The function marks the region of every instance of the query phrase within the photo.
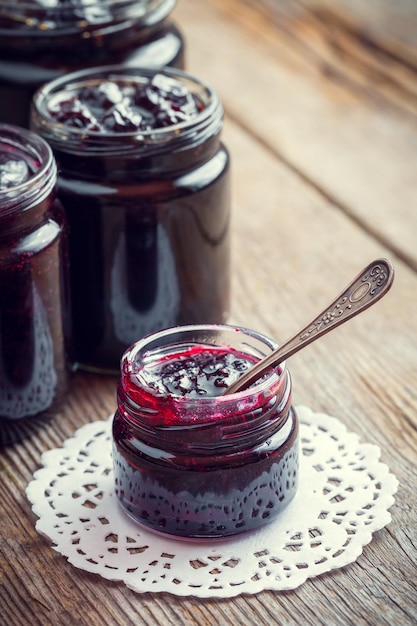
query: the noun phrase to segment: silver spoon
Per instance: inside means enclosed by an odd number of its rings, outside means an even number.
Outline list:
[[[241,376],[224,391],[223,395],[228,395],[243,390],[260,378],[270,369],[276,366],[306,346],[372,305],[385,295],[392,285],[394,274],[394,270],[390,262],[385,259],[378,259],[366,266],[349,284],[342,293],[315,318],[270,354],[258,362]]]

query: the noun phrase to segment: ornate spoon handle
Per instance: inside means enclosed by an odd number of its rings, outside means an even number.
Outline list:
[[[235,393],[247,387],[253,383],[271,368],[276,366],[304,347],[361,312],[375,303],[390,289],[394,276],[394,271],[390,262],[385,259],[378,259],[369,264],[361,272],[329,306],[315,318],[269,355],[258,362],[246,372],[225,391],[224,395]]]

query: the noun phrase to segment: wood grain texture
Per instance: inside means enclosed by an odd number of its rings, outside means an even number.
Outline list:
[[[297,0],[309,10],[319,12],[329,12],[343,17],[343,21],[350,23],[352,30],[369,41],[370,45],[378,47],[383,55],[391,55],[398,58],[404,65],[416,67],[417,63],[416,35],[417,31],[417,3],[413,0],[373,0],[364,1],[362,0],[319,0]],[[278,3],[274,0],[261,0],[268,3],[271,10],[276,11]]]
[[[390,62],[378,52],[363,43],[363,39],[347,28],[348,18],[343,21],[336,13],[304,10],[302,4],[282,1],[254,3],[247,0],[215,0],[202,4],[184,0],[178,6],[178,19],[188,26],[186,33],[189,44],[189,69],[205,77],[219,91],[228,114],[269,149],[272,155],[293,169],[310,184],[315,186],[339,209],[364,226],[366,230],[416,269],[417,265],[417,210],[416,189],[417,183],[416,100],[416,75],[414,66],[408,67],[399,60]],[[407,95],[398,85],[399,81],[407,88]],[[275,11],[266,9],[271,4]]]
[[[225,600],[180,598],[165,594],[135,594],[123,586],[73,568],[34,530],[35,520],[24,491],[44,451],[58,446],[82,424],[107,417],[115,408],[115,378],[76,374],[66,404],[54,421],[35,436],[0,453],[0,624],[7,626],[89,626],[253,624],[351,626],[411,626],[417,624],[415,491],[417,475],[417,302],[415,190],[416,136],[412,98],[417,83],[410,80],[405,97],[395,90],[395,98],[365,77],[364,60],[340,65],[328,41],[327,25],[317,18],[319,6],[328,13],[337,3],[216,0],[180,0],[175,14],[188,39],[188,67],[214,85],[225,102],[226,114],[224,137],[233,159],[233,276],[232,321],[283,340],[319,310],[371,259],[388,255],[397,269],[393,290],[374,307],[292,358],[289,364],[293,379],[295,402],[336,416],[365,441],[381,447],[381,458],[401,481],[390,525],[378,532],[354,564],[311,580],[292,592],[268,592]],[[393,71],[406,86],[413,61],[408,32],[396,45],[400,71]],[[360,15],[345,2],[338,2],[338,13],[356,25]],[[333,72],[323,71],[322,56],[349,80],[335,80]],[[383,48],[385,42],[382,16],[373,36]],[[342,46],[355,48],[354,40],[346,35]],[[392,50],[396,40],[392,29],[387,49]],[[385,0],[371,3],[384,9]],[[286,18],[280,25],[279,12]]]

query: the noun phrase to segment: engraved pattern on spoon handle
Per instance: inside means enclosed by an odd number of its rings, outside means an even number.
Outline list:
[[[391,264],[386,259],[380,259],[370,264],[353,280],[333,303],[293,338],[298,337],[300,342],[305,342],[315,335],[320,336],[332,328],[342,323],[365,309],[381,298],[390,287],[393,279],[393,270]]]
[[[322,312],[272,353],[257,363],[246,372],[225,391],[225,395],[235,393],[251,384],[271,367],[276,366],[305,346],[311,343],[328,332],[364,310],[376,302],[388,291],[392,284],[394,276],[394,271],[390,262],[385,259],[378,259],[367,266],[354,278],[340,295]]]

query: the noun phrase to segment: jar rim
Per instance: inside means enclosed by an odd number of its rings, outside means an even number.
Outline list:
[[[209,350],[215,348],[229,348],[249,357],[261,358],[276,347],[275,341],[255,331],[239,326],[224,324],[179,325],[148,335],[134,344],[124,354],[121,361],[121,378],[118,388],[118,413],[140,437],[144,437],[149,445],[162,446],[169,451],[180,446],[184,451],[187,447],[199,454],[220,454],[232,449],[236,450],[264,441],[285,427],[288,421],[291,398],[291,379],[284,363],[247,389],[232,394],[192,397],[160,392],[148,385],[146,378],[140,375],[148,364],[158,363],[187,349],[204,346]]]
[[[132,363],[136,363],[136,358],[141,351],[145,351],[147,346],[158,343],[162,339],[172,337],[180,333],[184,334],[194,332],[209,333],[215,331],[236,333],[261,342],[271,351],[278,347],[277,343],[272,339],[258,332],[245,327],[227,324],[191,324],[168,328],[148,335],[136,342],[125,351],[121,360],[121,374],[126,373],[126,364],[128,360]],[[259,380],[246,389],[230,394],[192,399],[186,396],[172,396],[171,399],[179,406],[197,403],[202,406],[209,405],[214,402],[218,405],[225,405],[248,399],[256,394],[260,394],[275,390],[287,372],[285,360],[278,367],[273,369]],[[245,347],[251,351],[247,353],[253,355],[254,350],[259,352],[256,347],[245,342]],[[153,392],[154,398],[162,398],[164,395]],[[136,374],[134,370],[129,370],[129,374]],[[185,346],[188,341],[184,341]],[[226,343],[221,345],[226,347]]]
[[[162,22],[174,9],[177,0],[69,0],[51,5],[46,5],[35,0],[24,0],[17,3],[13,0],[0,0],[0,15],[13,19],[18,27],[17,32],[28,32],[35,35],[53,34],[55,30],[60,35],[64,34],[68,29],[81,31],[87,28],[101,28],[106,24],[131,20],[139,23],[143,22],[145,26]],[[99,8],[101,13],[90,14],[94,8]],[[0,28],[0,32],[8,33],[9,29]],[[10,6],[14,13],[10,16]]]
[[[31,128],[39,133],[55,148],[61,148],[66,152],[85,155],[85,151],[95,154],[139,154],[145,150],[147,155],[163,150],[176,151],[198,144],[203,136],[218,133],[223,117],[223,108],[216,92],[208,83],[182,70],[170,67],[156,68],[113,65],[107,65],[69,73],[47,83],[38,89],[33,97],[31,111]],[[87,83],[116,80],[129,82],[152,77],[161,74],[178,80],[189,87],[203,100],[204,108],[188,120],[165,127],[148,130],[136,130],[124,132],[110,132],[102,133],[81,128],[70,127],[60,122],[55,121],[48,111],[48,104],[53,95],[68,90],[69,94]]]
[[[40,167],[26,180],[14,186],[4,190],[0,190],[0,203],[6,201],[10,203],[6,210],[0,212],[1,216],[8,215],[17,209],[24,210],[29,209],[35,199],[37,205],[49,195],[55,185],[57,169],[52,149],[44,139],[32,131],[12,125],[0,123],[0,145],[5,144],[18,150],[29,158],[36,159]]]

